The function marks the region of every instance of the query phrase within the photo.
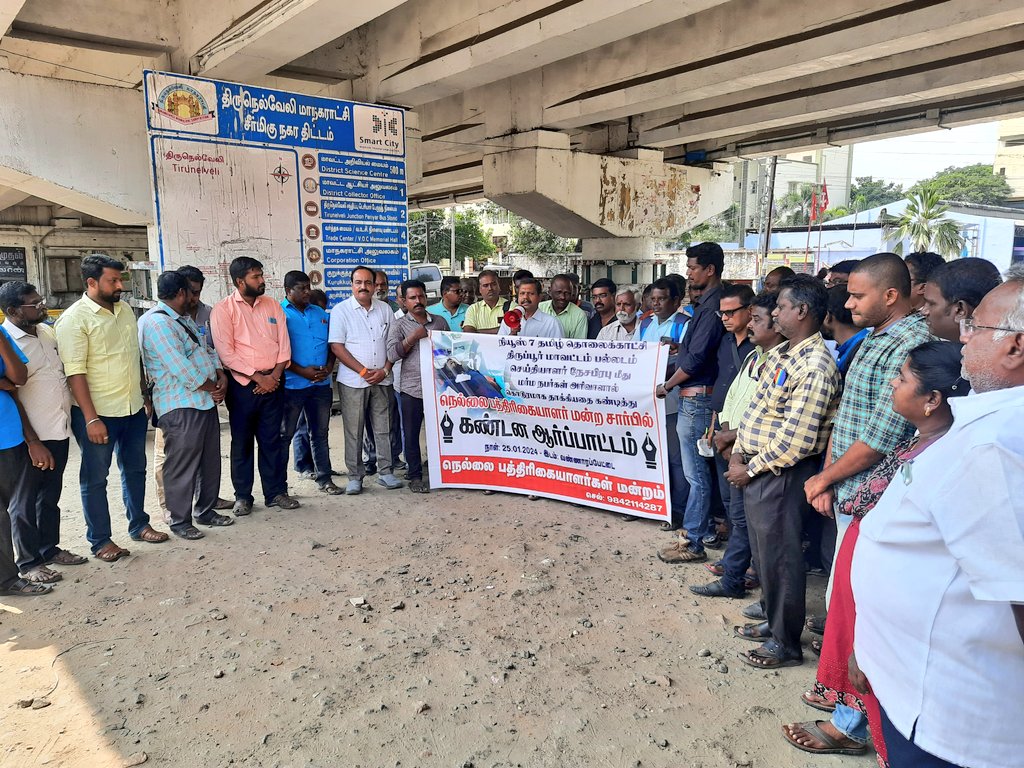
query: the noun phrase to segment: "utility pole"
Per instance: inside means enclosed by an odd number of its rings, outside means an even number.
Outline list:
[[[451,208],[450,226],[451,230],[450,246],[451,250],[449,272],[454,274],[456,254],[456,226],[455,205],[453,204]]]
[[[772,217],[774,197],[774,190],[778,158],[776,154],[769,158],[767,172],[768,181],[765,190],[765,194],[762,200],[762,221],[763,225],[761,249],[761,261],[767,261],[772,227]],[[760,277],[760,265],[758,265],[758,277]]]

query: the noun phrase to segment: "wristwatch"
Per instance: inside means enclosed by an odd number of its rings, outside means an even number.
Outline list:
[[[753,470],[749,469],[747,469],[747,476],[752,479],[756,478],[757,474]]]

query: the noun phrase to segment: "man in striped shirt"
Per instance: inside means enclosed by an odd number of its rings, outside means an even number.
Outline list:
[[[158,427],[163,434],[164,452],[163,475],[171,532],[189,541],[204,537],[192,521],[209,526],[225,526],[233,523],[233,518],[215,513],[221,474],[219,421],[215,405],[225,399],[227,379],[215,352],[202,343],[198,327],[187,314],[191,289],[187,277],[178,271],[161,273],[157,283],[159,303],[142,317],[139,323],[139,340],[144,365],[153,389],[153,405]]]
[[[762,588],[762,606],[768,621],[734,628],[739,637],[764,643],[740,658],[748,665],[764,669],[801,664],[803,660],[800,639],[805,617],[805,566],[801,548],[804,516],[813,514],[804,496],[804,484],[817,470],[828,441],[841,390],[841,377],[819,331],[827,310],[827,293],[821,283],[807,274],[784,279],[773,315],[778,330],[789,340],[769,354],[757,391],[740,421],[726,480],[742,490],[753,558],[758,565]]]

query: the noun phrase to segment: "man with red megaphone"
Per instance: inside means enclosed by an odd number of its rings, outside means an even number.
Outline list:
[[[563,338],[564,334],[558,321],[554,316],[538,311],[541,289],[539,280],[532,278],[525,278],[520,282],[517,297],[518,306],[506,312],[498,332],[499,337],[511,335],[529,337]]]

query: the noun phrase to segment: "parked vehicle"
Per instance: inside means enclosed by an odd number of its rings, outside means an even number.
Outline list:
[[[436,303],[441,299],[440,288],[442,277],[440,269],[436,264],[425,262],[412,262],[410,265],[410,279],[422,281],[426,287],[426,294],[428,303]]]

